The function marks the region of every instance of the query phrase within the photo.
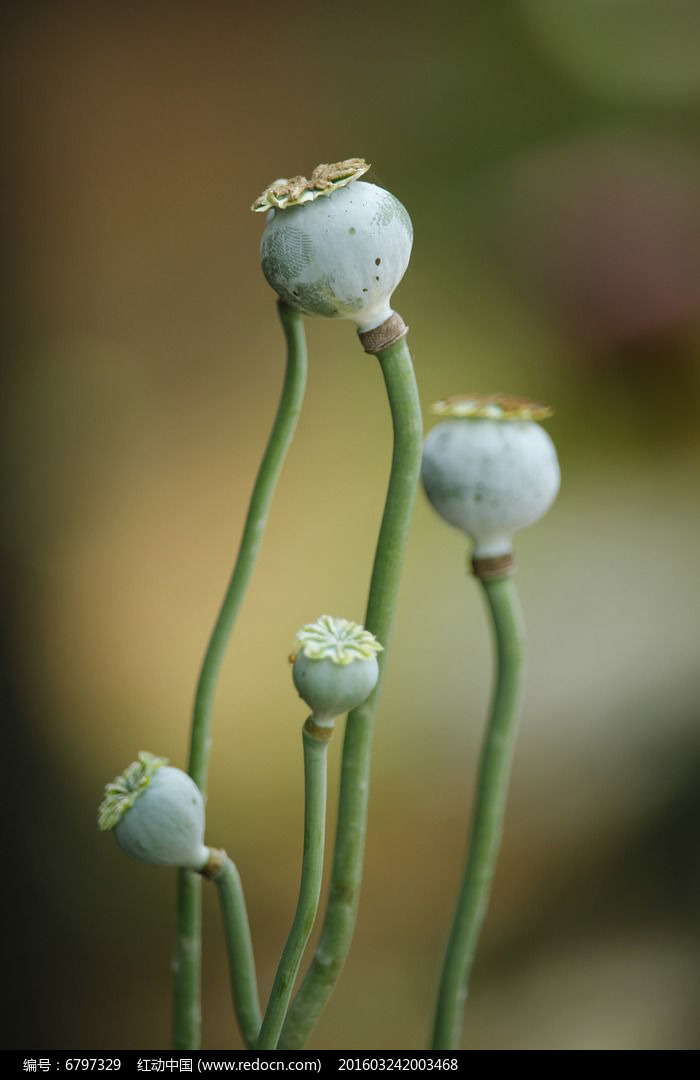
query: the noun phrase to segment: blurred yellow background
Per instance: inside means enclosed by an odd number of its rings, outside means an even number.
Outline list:
[[[103,784],[145,748],[185,767],[191,702],[201,659],[233,562],[253,481],[276,407],[284,366],[283,339],[257,254],[263,221],[248,206],[271,179],[358,154],[409,209],[416,230],[412,263],[394,301],[407,322],[423,406],[448,393],[500,390],[550,401],[564,484],[550,516],[517,541],[518,577],[529,630],[530,675],[503,848],[466,1014],[465,1047],[484,1049],[697,1049],[700,1014],[699,865],[698,472],[700,468],[700,7],[692,0],[478,0],[296,5],[27,3],[3,14],[2,55],[5,250],[3,440],[6,748],[6,888],[18,903],[9,928],[16,1042],[28,1051],[168,1047],[175,875],[129,862],[94,823]],[[237,860],[246,889],[263,995],[268,991],[296,902],[303,808],[300,705],[285,661],[298,627],[325,611],[362,621],[392,442],[379,365],[359,348],[351,323],[307,320],[310,359],[307,401],[275,500],[258,567],[231,644],[216,703],[207,838]],[[411,1050],[426,1045],[442,947],[463,862],[468,812],[491,678],[488,627],[477,586],[465,573],[465,538],[442,524],[419,494],[386,689],[377,727],[365,879],[353,952],[311,1046]],[[205,903],[204,1048],[238,1047],[213,889]],[[342,729],[330,749],[332,827]]]

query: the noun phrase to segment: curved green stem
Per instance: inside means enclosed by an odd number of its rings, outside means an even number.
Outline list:
[[[279,1044],[280,1048],[297,1049],[304,1045],[334,987],[348,953],[356,919],[363,864],[373,730],[389,654],[401,572],[419,476],[422,446],[422,426],[420,408],[409,348],[404,337],[378,354],[390,402],[394,432],[394,449],[386,502],[376,551],[365,624],[385,648],[378,658],[380,671],[377,686],[365,704],[349,713],[343,747],[339,806],[330,894],[321,938],[308,971],[289,1012]]]
[[[232,998],[240,1030],[247,1047],[253,1048],[261,1027],[261,1012],[258,995],[255,961],[245,900],[238,870],[230,858],[225,854],[223,866],[213,877],[219,897],[227,945]]]
[[[301,313],[280,302],[278,308],[287,343],[287,366],[282,395],[271,433],[256,480],[233,573],[206,652],[196,692],[190,741],[189,773],[205,795],[210,742],[211,716],[217,682],[226,647],[251,576],[262,538],[274,489],[301,410],[306,378],[306,346]],[[180,871],[178,901],[175,978],[174,1047],[180,1050],[197,1050],[200,1042],[200,948],[193,949],[193,940],[201,938],[201,882],[197,874],[187,879],[189,871]]]
[[[497,653],[495,689],[492,700],[489,723],[481,756],[466,868],[444,960],[431,1045],[434,1050],[454,1050],[459,1048],[470,973],[490,897],[492,881],[502,836],[511,766],[524,687],[525,665],[525,632],[518,595],[511,576],[482,581],[492,618]]]
[[[306,344],[301,313],[280,301],[278,308],[287,343],[288,353],[287,366],[281,398],[271,433],[256,480],[233,573],[204,658],[195,698],[190,746],[189,773],[204,793],[206,788],[212,707],[222,661],[238,613],[250,581],[263,535],[275,486],[295,429],[302,405],[306,379]]]
[[[315,725],[303,728],[305,784],[305,812],[303,858],[299,897],[292,926],[279,963],[256,1048],[269,1050],[276,1048],[302,957],[316,917],[321,887],[325,839],[327,746],[332,728],[325,730]]]

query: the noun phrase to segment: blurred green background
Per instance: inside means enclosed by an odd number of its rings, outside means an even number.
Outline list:
[[[700,320],[700,6],[693,0],[479,0],[298,5],[29,3],[4,12],[1,49],[5,285],[2,416],[4,506],[5,890],[16,903],[7,941],[16,1015],[10,1037],[29,1051],[168,1047],[175,876],[128,861],[94,823],[103,784],[145,748],[185,765],[191,702],[201,657],[232,565],[255,472],[276,406],[285,361],[273,296],[258,267],[262,219],[247,208],[269,181],[358,154],[410,210],[416,232],[412,264],[394,302],[406,320],[428,426],[428,403],[448,393],[501,390],[550,401],[564,484],[550,516],[518,540],[519,582],[529,628],[530,676],[502,855],[468,1004],[465,1047],[488,1049],[697,1049],[700,1014],[700,862],[698,602]],[[309,393],[216,699],[207,838],[238,861],[247,894],[263,992],[267,993],[296,902],[302,821],[301,706],[285,662],[298,626],[326,611],[361,621],[390,457],[390,426],[378,364],[360,350],[351,323],[308,320]],[[396,636],[376,737],[365,879],[356,937],[342,980],[311,1042],[317,1048],[417,1050],[426,1043],[441,951],[461,870],[473,778],[490,686],[490,641],[477,585],[465,573],[465,540],[435,517],[420,494],[406,563]],[[213,889],[206,890],[204,1047],[237,1046]],[[332,820],[341,737],[335,736],[330,761]]]

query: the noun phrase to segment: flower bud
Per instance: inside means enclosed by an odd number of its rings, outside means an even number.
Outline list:
[[[153,865],[186,868],[198,870],[207,862],[209,851],[203,844],[205,821],[203,797],[195,782],[184,772],[167,764],[167,760],[142,751],[135,762],[105,787],[105,795],[98,812],[98,823],[101,830],[113,829],[118,843],[128,855]]]
[[[304,626],[297,634],[298,651],[294,659],[293,676],[295,686],[300,696],[311,708],[314,721],[321,724],[328,723],[365,702],[374,689],[378,678],[377,653],[384,649],[371,633],[357,624],[342,618],[323,615],[315,623]]]
[[[551,410],[537,403],[503,395],[469,395],[450,398],[433,406],[433,412],[450,418],[430,431],[424,442],[422,477],[425,492],[432,505],[445,520],[467,533],[474,540],[474,558],[488,558],[512,553],[512,534],[542,517],[554,501],[560,485],[560,473],[555,447],[548,434],[536,421],[550,415]]]
[[[272,287],[287,304],[309,315],[353,319],[361,333],[376,328],[392,315],[390,300],[408,265],[413,239],[412,223],[403,205],[389,192],[373,184],[356,180],[370,167],[361,158],[315,168],[310,181],[303,177],[275,181],[252,206],[255,211],[271,208],[261,242],[262,271]]]

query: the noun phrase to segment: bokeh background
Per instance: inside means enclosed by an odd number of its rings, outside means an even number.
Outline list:
[[[5,893],[16,907],[5,927],[17,1043],[30,1051],[168,1047],[175,875],[129,862],[94,823],[103,784],[145,748],[185,765],[191,702],[201,657],[232,565],[255,473],[275,409],[285,361],[273,296],[258,267],[262,220],[247,207],[271,179],[358,154],[410,210],[416,232],[412,264],[394,302],[407,321],[424,406],[449,392],[504,390],[551,401],[564,481],[551,515],[518,540],[519,582],[529,626],[530,676],[502,855],[468,1005],[465,1047],[485,1049],[697,1049],[700,1009],[698,552],[700,441],[700,6],[693,0],[477,0],[296,5],[268,3],[24,4],[4,9],[2,39],[4,374],[0,424],[4,502]],[[263,551],[228,654],[216,704],[207,837],[237,859],[247,892],[263,993],[267,994],[296,901],[302,820],[301,707],[286,662],[296,629],[325,610],[361,620],[390,456],[390,426],[378,365],[360,350],[351,323],[308,320],[310,365],[307,401],[272,511]],[[419,499],[405,569],[396,637],[376,737],[365,881],[353,953],[310,1045],[348,1049],[419,1049],[426,1043],[441,951],[461,870],[474,773],[490,686],[490,641],[478,587],[465,573],[465,543]],[[213,889],[206,892],[204,1047],[237,1046]],[[331,828],[341,737],[331,749]]]

